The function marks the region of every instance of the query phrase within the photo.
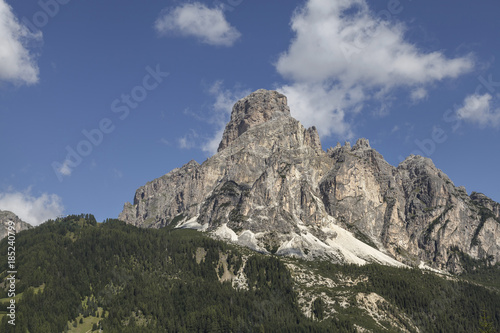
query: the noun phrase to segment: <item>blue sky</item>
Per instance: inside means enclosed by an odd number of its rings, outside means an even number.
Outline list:
[[[24,1],[0,0],[0,209],[11,210],[30,223],[37,224],[61,214],[93,213],[98,220],[116,217],[138,187],[194,159],[201,163],[214,153],[234,101],[259,88],[279,90],[287,95],[292,114],[306,126],[316,125],[321,135],[323,149],[364,136],[394,166],[411,153],[430,157],[458,186],[464,185],[468,192],[479,191],[500,202],[498,173],[500,128],[500,44],[498,40],[500,4],[496,0],[470,1],[393,0],[372,2],[337,0],[268,1],[258,0],[185,1],[91,0],[56,0]]]

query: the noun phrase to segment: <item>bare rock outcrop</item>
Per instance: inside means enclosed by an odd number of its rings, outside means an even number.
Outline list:
[[[12,212],[8,211],[4,211],[0,210],[0,240],[8,236],[8,231],[9,221],[14,222],[15,228],[16,233],[25,230],[32,228],[32,226],[28,223],[23,221],[16,215]]]
[[[459,255],[465,254],[474,259],[489,261],[495,263],[500,261],[500,205],[482,194],[474,193],[469,196],[464,188],[454,186],[451,180],[427,158],[412,155],[395,167],[387,163],[381,154],[371,147],[367,139],[359,139],[352,147],[349,142],[324,151],[315,127],[306,129],[290,115],[285,96],[277,92],[261,89],[237,102],[225,130],[217,153],[202,164],[193,161],[147,184],[136,191],[133,204],[127,203],[119,218],[134,225],[157,228],[171,225],[205,230],[218,237],[233,241],[259,251],[310,258],[327,257],[334,261],[359,263],[374,262],[397,265],[401,262],[412,265],[426,264],[436,268],[460,272]]]
[[[231,119],[226,127],[218,149],[218,153],[228,146],[236,139],[252,127],[276,118],[290,116],[290,110],[287,104],[287,97],[275,91],[269,91],[261,89],[238,101],[234,106],[231,115]]]

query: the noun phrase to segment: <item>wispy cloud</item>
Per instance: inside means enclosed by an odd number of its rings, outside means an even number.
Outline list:
[[[183,36],[195,37],[203,43],[214,45],[230,46],[241,37],[241,33],[226,20],[223,10],[219,7],[209,8],[205,5],[198,2],[193,3],[187,3],[177,7],[168,10],[161,14],[155,23],[155,29],[162,34],[177,34]]]
[[[113,176],[115,179],[119,179],[123,178],[123,172],[120,170],[116,168],[113,168],[112,171]]]
[[[177,139],[178,144],[179,148],[184,149],[190,149],[196,147],[196,139],[198,138],[198,134],[195,130],[191,129],[189,132],[182,137]]]
[[[0,81],[5,81],[12,82],[16,84],[33,84],[38,82],[39,78],[39,70],[35,60],[35,56],[28,51],[28,44],[34,41],[42,41],[42,32],[31,33],[28,28],[20,23],[13,13],[12,9],[4,0],[0,0]]]
[[[231,88],[225,88],[223,81],[219,80],[214,82],[208,86],[206,92],[210,96],[211,101],[208,106],[204,106],[201,112],[196,112],[187,108],[184,112],[199,121],[209,124],[208,128],[213,128],[212,136],[204,133],[199,133],[192,129],[182,137],[177,140],[180,148],[185,149],[197,148],[211,155],[216,153],[226,125],[229,120],[233,106],[237,101],[250,93],[250,90],[245,89],[238,85]]]
[[[428,94],[427,90],[423,88],[419,87],[421,88],[416,88],[416,89],[412,91],[410,96],[412,100],[413,101],[415,102],[427,98]]]
[[[49,219],[53,219],[62,214],[64,210],[61,198],[55,194],[50,194],[44,193],[38,196],[39,197],[32,195],[30,188],[22,192],[12,192],[0,193],[0,210],[5,210],[13,212],[23,220],[33,225],[38,225]]]
[[[249,89],[244,89],[238,86],[234,87],[231,89],[224,88],[223,81],[216,81],[208,88],[208,93],[215,99],[211,107],[210,114],[210,122],[214,124],[216,128],[214,135],[208,139],[202,147],[202,150],[212,155],[216,153],[220,142],[222,138],[225,127],[230,118],[233,106],[237,101],[250,93]]]
[[[70,166],[70,165],[72,162],[68,160],[65,160],[61,166],[57,171],[61,174],[65,176],[70,176],[72,173],[72,169]]]
[[[171,145],[169,141],[166,139],[162,137],[159,141],[160,143],[166,146],[170,146]]]
[[[492,95],[487,93],[482,95],[478,94],[473,94],[466,97],[461,107],[456,112],[458,118],[477,124],[482,127],[500,127],[500,107],[495,105],[495,101]]]
[[[275,65],[278,72],[292,83],[278,87],[284,93],[288,95],[292,113],[307,126],[316,125],[321,135],[335,134],[346,137],[352,135],[352,124],[348,116],[361,112],[368,101],[385,104],[386,98],[390,96],[395,88],[407,88],[413,101],[426,98],[427,94],[426,86],[447,78],[455,78],[471,70],[475,66],[471,55],[453,58],[449,58],[441,52],[425,52],[405,39],[405,25],[397,22],[389,22],[378,17],[369,7],[365,0],[342,0],[334,1],[310,0],[292,16],[291,26],[295,34],[287,51],[281,54]]]

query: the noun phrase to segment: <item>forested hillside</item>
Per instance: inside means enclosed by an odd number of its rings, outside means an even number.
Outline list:
[[[470,275],[444,278],[415,269],[400,269],[376,265],[358,266],[313,262],[263,255],[206,237],[203,233],[190,230],[156,229],[141,229],[113,219],[98,224],[92,215],[79,215],[48,222],[34,229],[17,234],[16,326],[8,325],[5,311],[1,313],[0,332],[77,332],[83,322],[92,322],[95,330],[100,327],[107,332],[356,332],[362,327],[374,332],[394,331],[423,332],[479,332],[482,327],[500,330],[500,305],[498,267],[473,268]],[[7,307],[6,285],[0,291],[1,311]],[[7,268],[6,262],[2,261],[0,277],[5,282]],[[7,240],[0,242],[0,253],[7,253]],[[373,306],[363,300],[378,297]],[[316,284],[307,283],[310,278],[318,279]],[[328,288],[322,284],[330,280]]]

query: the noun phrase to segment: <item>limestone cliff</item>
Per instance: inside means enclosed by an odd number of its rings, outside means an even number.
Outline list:
[[[15,223],[15,228],[16,232],[20,232],[20,231],[32,228],[33,227],[29,224],[21,220],[18,216],[13,213],[9,211],[4,211],[0,210],[0,240],[8,236],[8,222],[11,221]]]
[[[352,149],[346,146],[329,150],[329,154],[336,162],[329,174],[320,185],[323,201],[328,212],[349,229],[353,229],[362,234],[403,262],[414,263],[421,261],[437,268],[460,272],[461,268],[457,260],[458,252],[462,252],[476,259],[486,259],[497,263],[500,259],[500,233],[499,204],[481,194],[474,193],[469,197],[464,188],[457,188],[441,170],[437,169],[430,159],[419,156],[410,156],[397,167],[390,166],[379,153],[367,146],[365,140],[360,140]]]
[[[258,90],[235,104],[217,153],[202,164],[192,161],[147,184],[136,191],[133,204],[126,203],[119,218],[134,225],[158,228],[170,225],[200,229],[222,238],[244,245],[259,251],[313,258],[320,256],[339,262],[353,262],[362,264],[368,261],[399,265],[395,259],[408,264],[418,264],[422,261],[434,267],[459,272],[461,268],[457,255],[462,252],[476,259],[500,261],[500,205],[483,195],[474,193],[469,197],[463,188],[456,188],[448,177],[427,158],[412,155],[396,167],[389,165],[379,153],[370,147],[368,140],[360,138],[353,147],[348,143],[323,151],[316,128],[306,129],[291,116],[285,96],[275,91]]]

